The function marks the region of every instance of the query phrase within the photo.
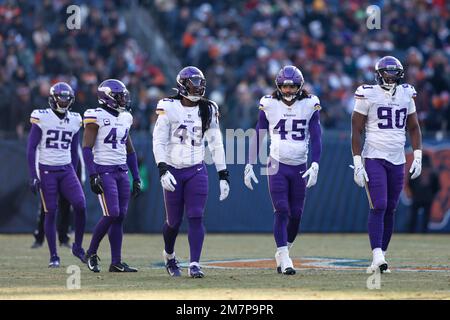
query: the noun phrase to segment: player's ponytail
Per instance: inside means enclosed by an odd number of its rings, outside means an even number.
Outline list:
[[[209,100],[205,98],[202,97],[199,101],[199,115],[201,119],[202,123],[202,137],[204,134],[210,127],[211,122],[212,114],[213,103]]]

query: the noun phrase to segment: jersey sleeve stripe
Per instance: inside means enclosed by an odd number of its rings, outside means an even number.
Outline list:
[[[34,117],[30,117],[30,122],[33,123],[39,123],[40,121],[40,119]]]
[[[317,102],[314,106],[314,110],[321,110],[321,105],[318,103]]]
[[[355,92],[355,97],[364,98],[365,98],[365,96],[360,94],[356,94]]]
[[[161,108],[157,108],[156,111],[157,114],[160,115],[165,114],[165,110]]]
[[[263,104],[259,104],[259,107],[257,107],[261,110],[265,109],[264,108]]]
[[[83,122],[84,124],[95,123],[96,123],[96,119],[84,119]]]
[[[98,119],[96,117],[92,116],[85,116],[84,119]]]

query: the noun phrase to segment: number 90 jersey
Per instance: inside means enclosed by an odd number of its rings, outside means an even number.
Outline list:
[[[129,132],[133,119],[132,115],[128,112],[122,112],[116,117],[100,107],[96,109],[89,109],[85,111],[83,121],[85,126],[90,123],[96,123],[99,127],[93,151],[95,163],[101,165],[119,165],[126,164],[126,159],[127,155],[126,144]]]
[[[319,98],[313,94],[300,100],[296,100],[290,107],[280,100],[274,98],[270,95],[262,97],[259,105],[259,109],[264,111],[269,124],[270,144],[270,156],[280,162],[289,165],[299,165],[307,162],[309,138],[309,123],[315,111],[319,111],[321,108]]]
[[[41,140],[38,146],[39,156],[38,162],[45,165],[56,166],[71,164],[71,148],[72,138],[80,129],[82,122],[80,114],[70,111],[66,113],[65,118],[61,119],[56,115],[52,109],[49,108],[45,109],[39,109],[35,110],[31,113],[30,122],[38,126],[42,132]]]
[[[396,165],[402,164],[406,162],[404,148],[406,138],[405,129],[408,115],[416,112],[415,104],[413,99],[416,95],[415,88],[408,84],[403,84],[396,87],[395,93],[392,95],[378,85],[363,85],[357,88],[355,95],[355,104],[354,111],[367,116],[365,128],[365,141],[362,153],[363,158],[373,158],[384,159]]]

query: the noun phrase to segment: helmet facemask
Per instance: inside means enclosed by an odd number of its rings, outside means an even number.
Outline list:
[[[301,89],[301,86],[293,84],[291,80],[287,80],[281,85],[277,85],[277,89],[278,89],[283,99],[290,102],[291,101],[296,98],[298,94]]]
[[[182,90],[179,90],[180,94],[187,99],[192,102],[197,102],[204,96],[206,89],[206,80],[203,78],[199,76],[193,76],[185,80],[177,81],[180,86],[181,86]]]

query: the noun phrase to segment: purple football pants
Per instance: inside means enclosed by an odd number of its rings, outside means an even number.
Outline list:
[[[163,234],[165,245],[165,251],[171,255],[174,251],[175,242],[185,212],[188,219],[188,239],[190,247],[190,262],[199,262],[205,235],[205,229],[203,223],[203,214],[207,200],[208,190],[208,176],[205,164],[203,163],[187,168],[177,169],[169,166],[169,170],[177,182],[174,192],[163,190],[166,213],[166,220],[163,229]]]
[[[39,164],[41,187],[40,193],[43,207],[46,215],[44,221],[44,230],[48,244],[51,257],[57,256],[56,241],[56,213],[58,196],[59,192],[70,204],[73,207],[75,215],[74,219],[75,227],[75,246],[81,249],[83,239],[86,217],[86,203],[84,194],[80,182],[72,165],[70,164],[62,166],[49,166]]]
[[[387,250],[394,228],[394,213],[398,204],[400,195],[404,182],[405,168],[404,164],[399,165],[395,165],[386,160],[380,159],[365,159],[365,169],[368,175],[369,181],[367,184],[367,192],[370,209],[368,220],[368,230],[370,242],[372,249],[380,248],[384,251]]]
[[[292,166],[281,163],[271,158],[268,164],[268,179],[269,189],[274,210],[274,236],[277,247],[282,247],[287,246],[287,242],[293,243],[297,235],[304,206],[306,183],[302,176],[306,170],[306,164]]]

